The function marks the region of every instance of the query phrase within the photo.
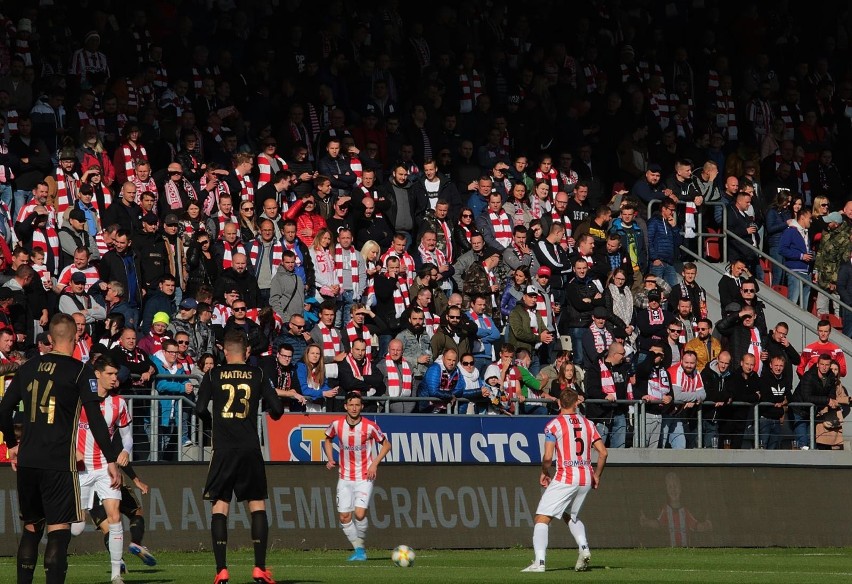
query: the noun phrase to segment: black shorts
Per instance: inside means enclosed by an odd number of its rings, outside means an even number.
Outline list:
[[[234,494],[238,501],[246,501],[265,500],[267,496],[267,483],[265,471],[265,462],[259,448],[250,450],[220,450],[214,451],[209,468],[207,481],[204,491],[204,500],[230,502]]]
[[[80,489],[77,471],[62,471],[19,467],[17,471],[17,484],[21,519],[24,524],[32,524],[44,520],[47,525],[80,522],[84,517],[80,499]]]
[[[121,498],[119,508],[120,513],[131,519],[135,516],[137,511],[141,508],[141,504],[135,495],[132,489],[123,483],[121,489]],[[90,516],[95,526],[99,527],[102,522],[106,519],[106,513],[103,508],[102,503],[95,494],[95,505],[90,511]]]

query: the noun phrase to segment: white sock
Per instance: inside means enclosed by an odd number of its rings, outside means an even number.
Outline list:
[[[85,522],[76,522],[71,524],[71,528],[70,529],[72,536],[78,536],[84,532],[85,528]]]
[[[355,519],[354,522],[357,532],[358,538],[362,540],[362,543],[365,538],[368,527],[368,520],[366,517],[362,520]]]
[[[121,522],[113,524],[109,524],[109,540],[108,544],[110,556],[112,572],[112,578],[120,575],[120,571],[122,559],[124,535],[123,526]]]
[[[342,530],[352,545],[354,549],[359,549],[357,548],[363,547],[363,540],[358,536],[358,532],[356,527],[354,523],[351,521],[347,523],[341,523]]]
[[[584,524],[578,519],[569,519],[568,524],[569,529],[575,540],[580,550],[588,549],[588,544]]]
[[[548,545],[549,531],[549,525],[545,523],[536,523],[534,527],[533,541],[533,545],[535,553],[535,562],[544,562]]]

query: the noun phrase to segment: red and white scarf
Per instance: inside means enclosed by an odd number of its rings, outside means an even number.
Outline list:
[[[144,146],[140,144],[133,146],[129,142],[125,142],[122,146],[122,151],[124,162],[126,176],[128,180],[132,180],[135,176],[135,169],[134,162],[138,159],[148,160],[147,152]]]
[[[232,268],[233,256],[234,253],[246,253],[243,243],[239,242],[232,246],[229,242],[222,240],[223,247],[224,251],[222,264],[224,269]]]
[[[317,326],[322,336],[322,349],[324,358],[334,358],[337,354],[342,352],[341,340],[338,331],[334,328],[329,328],[320,322]]]
[[[397,278],[398,285],[393,294],[393,299],[396,318],[400,318],[404,311],[408,308],[410,301],[409,288],[406,279],[402,277]]]
[[[150,192],[154,195],[155,203],[158,201],[158,189],[155,180],[151,176],[147,181],[143,182],[136,176],[127,178],[137,187],[137,192],[135,196],[135,201],[137,204],[141,204],[141,197],[145,192]]]
[[[662,128],[667,126],[671,110],[673,109],[670,103],[664,88],[660,88],[656,93],[648,93],[648,99],[649,107],[657,122]]]
[[[448,224],[445,220],[441,219],[437,219],[437,224],[441,230],[443,234],[445,243],[445,252],[449,263],[452,263],[453,257],[452,237],[450,229]]]
[[[386,356],[385,361],[387,376],[387,394],[392,397],[410,397],[412,393],[412,384],[413,376],[412,371],[408,363],[402,358],[400,362],[402,366],[398,366],[389,356]]]
[[[253,183],[250,176],[246,175],[245,176],[235,173],[239,181],[241,190],[240,193],[243,201],[247,201],[254,202],[254,188]]]
[[[239,226],[239,222],[236,216],[232,212],[229,216],[225,216],[223,213],[219,212],[216,217],[217,217],[218,226],[219,230],[218,232],[218,236],[221,240],[225,226],[229,223],[232,223]]]
[[[302,263],[302,258],[301,251],[298,245],[297,241],[289,242],[282,239],[282,243],[284,248],[294,253],[296,257],[295,260],[295,264],[296,268],[301,267]]]
[[[517,397],[521,389],[521,376],[517,366],[511,364],[506,371],[501,384],[509,404],[513,398]],[[493,363],[493,365],[502,369],[502,365],[500,361]]]
[[[469,244],[472,236],[475,231],[473,224],[469,225],[465,225],[459,222],[458,226],[461,230],[465,239],[466,239]]]
[[[369,359],[372,353],[371,343],[372,341],[372,337],[366,325],[361,325],[361,331],[357,330],[354,321],[350,320],[350,321],[345,328],[345,331],[351,347],[351,344],[357,339],[363,339],[366,344],[366,353],[369,361]]]
[[[573,227],[569,216],[565,215],[561,215],[554,206],[551,211],[551,218],[552,222],[556,223],[560,223],[565,227],[565,232],[563,237],[563,241],[570,237],[573,232]]]
[[[614,341],[613,337],[610,331],[606,328],[601,329],[593,324],[588,327],[591,332],[595,349],[599,354],[607,350]]]
[[[763,351],[761,335],[755,327],[750,329],[750,338],[747,353],[755,356],[755,364],[754,371],[760,376],[762,369],[762,363],[760,354]]]
[[[694,202],[689,202],[685,204],[684,227],[684,238],[695,238],[697,234],[697,225],[696,221],[697,207]]]
[[[164,188],[166,201],[170,209],[175,210],[183,209],[183,204],[177,186],[174,181],[169,180],[165,183]],[[183,188],[191,199],[197,201],[198,198],[194,188],[188,180],[182,177],[181,179]]]
[[[531,330],[535,336],[539,334],[538,319],[538,314],[537,310],[527,309],[528,314],[530,321]],[[536,346],[541,345],[538,342]]]
[[[533,197],[531,201],[530,208],[530,213],[534,219],[541,219],[545,214],[550,212],[550,204],[548,200],[543,201],[537,197]]]
[[[558,173],[555,168],[551,168],[546,175],[541,169],[536,170],[535,177],[535,182],[537,182],[549,180],[550,184],[551,197],[554,198],[559,190],[559,184]]]
[[[728,140],[733,141],[738,139],[738,130],[736,114],[736,105],[731,91],[719,89],[715,91],[716,104],[716,126]]]
[[[357,299],[360,295],[359,275],[357,255],[354,247],[351,245],[347,251],[350,257],[349,267],[351,276],[353,297]],[[343,291],[344,280],[343,249],[339,244],[335,246],[334,259],[334,274]]]
[[[32,249],[40,248],[44,250],[48,259],[45,265],[52,265],[48,258],[53,258],[53,267],[52,272],[54,276],[58,274],[58,259],[60,256],[60,244],[57,232],[54,227],[48,227],[33,230],[32,235]]]
[[[56,169],[56,182],[57,186],[56,199],[56,205],[58,216],[61,220],[65,212],[73,203],[76,199],[76,194],[80,185],[80,181],[77,172],[67,173],[60,167]]]
[[[656,325],[662,325],[664,322],[664,313],[662,309],[653,310],[649,308],[648,310],[649,324],[653,326]]]
[[[112,193],[108,186],[101,184],[100,185],[90,184],[96,193],[99,188],[101,190],[104,206],[103,210],[96,194],[92,200],[92,205],[99,213],[105,211],[112,203]]]
[[[603,360],[599,360],[600,372],[602,391],[604,395],[616,394],[616,388],[612,373],[607,365]]]
[[[426,250],[422,243],[418,248],[423,263],[431,263],[439,267],[447,264],[446,256],[444,254],[440,249],[436,248],[432,251]]]
[[[352,156],[349,160],[350,168],[356,177],[356,181],[355,186],[359,186],[361,182],[363,173],[363,167],[362,163],[359,158]]]
[[[697,369],[692,376],[686,374],[681,365],[674,365],[669,371],[669,376],[673,386],[680,387],[680,392],[691,393],[696,392],[704,389],[703,380]]]
[[[269,261],[271,256],[271,270],[274,275],[283,261],[283,247],[279,241],[273,240],[271,251],[269,255],[270,257],[264,258],[264,261]],[[258,266],[260,251],[264,244],[259,238],[250,242],[248,248],[248,253],[251,263],[257,275],[259,270]]]
[[[427,333],[430,337],[433,336],[440,326],[440,316],[432,313],[426,308],[421,308],[424,313],[424,327]]]
[[[469,74],[462,69],[459,70],[459,81],[461,92],[461,97],[459,101],[459,112],[463,114],[471,112],[477,100],[483,93],[482,83],[478,73],[474,68]]]
[[[647,393],[654,401],[662,401],[663,397],[671,392],[671,387],[668,370],[663,368],[653,370],[649,378]]]
[[[371,375],[372,371],[371,366],[371,360],[368,352],[366,357],[364,360],[364,366],[362,367],[357,364],[356,360],[352,357],[351,353],[347,355],[346,359],[352,371],[355,378],[360,381],[364,381],[365,376]],[[369,350],[369,343],[367,346]]]
[[[271,181],[275,173],[282,170],[287,170],[288,166],[284,159],[276,154],[271,157],[263,153],[257,154],[258,177],[257,186],[258,190]],[[273,169],[273,161],[275,164],[275,169]]]
[[[391,248],[381,256],[382,265],[386,266],[388,257],[395,257],[399,259],[401,263],[405,268],[406,274],[406,280],[409,287],[413,284],[413,279],[416,274],[416,266],[413,257],[407,252],[399,254]]]
[[[550,294],[545,295],[541,293],[537,294],[536,307],[536,312],[541,318],[545,325],[549,327],[551,324],[548,315],[547,307],[551,303]]]
[[[502,208],[496,213],[490,211],[489,216],[494,233],[494,236],[497,242],[504,247],[508,247],[513,242],[512,231],[512,222],[505,211]]]

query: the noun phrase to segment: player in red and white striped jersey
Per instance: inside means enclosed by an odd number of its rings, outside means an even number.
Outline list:
[[[333,443],[336,437],[339,444],[339,461],[340,469],[337,490],[338,511],[342,529],[353,546],[354,553],[349,557],[349,561],[367,561],[364,540],[368,525],[366,515],[378,466],[391,450],[391,445],[375,422],[361,417],[363,402],[361,394],[357,392],[349,392],[345,399],[346,416],[331,423],[327,428],[324,446],[327,460],[327,468],[332,469],[337,466],[334,460]],[[373,447],[376,443],[382,445],[378,454],[374,458]]]
[[[111,480],[107,471],[107,460],[90,431],[86,413],[82,410],[79,421],[77,436],[77,448],[81,504],[84,509],[91,510],[94,505],[94,496],[97,494],[106,512],[108,525],[108,546],[111,563],[112,579],[120,578],[124,543],[123,526],[121,520],[120,505],[122,497],[121,490],[111,486]],[[118,385],[118,367],[110,357],[102,357],[94,363],[95,375],[97,379],[97,393],[102,399],[100,409],[112,437],[117,431],[121,438],[122,451],[118,457],[117,462],[120,466],[125,466],[129,462],[133,446],[130,414],[126,402],[118,396],[109,395],[110,391]],[[72,534],[78,535],[83,532],[84,522],[72,524]]]
[[[591,557],[583,523],[577,518],[588,490],[598,487],[607,457],[607,451],[594,423],[577,413],[578,394],[569,388],[562,392],[559,399],[561,411],[559,416],[545,426],[545,439],[539,483],[542,487],[546,487],[536,512],[533,539],[536,560],[522,572],[544,572],[549,526],[552,518],[562,517],[576,541],[579,549],[579,555],[575,567],[575,571],[586,571]],[[591,458],[592,448],[598,453],[597,465],[593,471]],[[554,454],[556,454],[556,476],[549,476]]]

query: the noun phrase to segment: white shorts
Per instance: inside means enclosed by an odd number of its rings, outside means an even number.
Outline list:
[[[365,480],[355,480],[339,479],[337,486],[337,505],[339,513],[350,513],[356,508],[368,509],[373,487],[373,481]]]
[[[567,513],[575,520],[579,513],[585,498],[592,485],[581,486],[571,485],[555,481],[551,481],[543,494],[535,514],[560,518]]]
[[[78,473],[80,485],[81,503],[82,508],[89,511],[94,505],[94,497],[96,493],[101,500],[110,499],[116,499],[120,501],[122,498],[121,490],[111,488],[111,480],[107,468],[89,471],[81,471]]]

